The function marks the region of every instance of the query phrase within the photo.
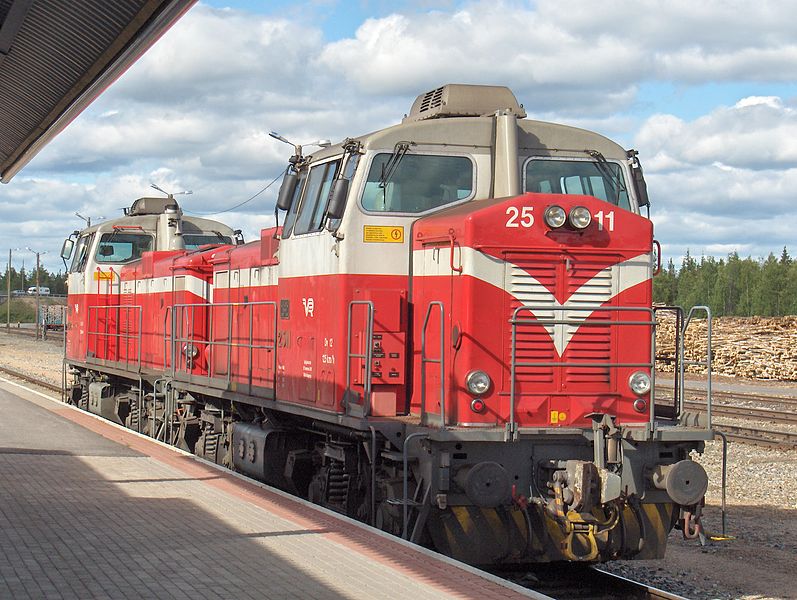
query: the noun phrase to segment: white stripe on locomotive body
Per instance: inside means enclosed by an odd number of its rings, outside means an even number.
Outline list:
[[[530,310],[520,314],[519,318],[532,314],[537,318],[565,320],[581,323],[596,311],[586,309],[589,305],[598,308],[623,292],[652,278],[651,253],[643,253],[634,257],[607,267],[597,273],[561,304],[548,289],[529,274],[526,280],[532,285],[535,299],[534,305],[550,306],[545,315],[537,314]],[[458,249],[461,257],[462,275],[471,276],[510,294],[509,278],[513,269],[520,269],[515,264],[487,255],[470,247],[462,247]],[[434,248],[413,251],[414,277],[431,276],[450,276],[450,257],[448,248]],[[545,327],[559,356],[563,356],[572,338],[579,330],[580,326],[558,324]],[[611,286],[607,288],[600,286],[597,293],[593,282],[611,278]],[[566,310],[568,306],[585,308],[584,310]],[[513,296],[523,306],[531,305]]]

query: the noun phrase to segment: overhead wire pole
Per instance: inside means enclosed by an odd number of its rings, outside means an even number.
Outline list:
[[[11,267],[12,251],[13,250],[9,249],[9,253],[7,273],[7,297],[6,301],[7,307],[7,325],[6,323],[7,334],[10,334],[10,316],[11,294]]]
[[[11,275],[12,255],[12,251],[20,249],[18,248],[9,248],[9,254],[7,270],[7,314],[7,325],[6,323],[7,334],[10,334],[10,318],[11,296]]]
[[[29,247],[26,247],[27,250],[36,254],[36,273],[35,275],[36,285],[35,289],[36,293],[35,333],[35,338],[37,341],[41,338],[39,328],[40,330],[40,288],[39,281],[40,259],[40,254],[45,254],[48,252],[38,252]]]

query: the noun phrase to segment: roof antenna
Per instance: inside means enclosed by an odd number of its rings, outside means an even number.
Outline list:
[[[174,199],[174,195],[191,195],[194,193],[190,190],[186,190],[178,192],[171,193],[164,190],[156,184],[152,183],[151,182],[150,187],[166,195],[168,199]]]

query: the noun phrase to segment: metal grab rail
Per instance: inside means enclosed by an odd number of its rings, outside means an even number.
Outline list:
[[[653,309],[655,319],[659,312],[672,312],[675,316],[675,355],[674,359],[675,363],[674,370],[673,393],[673,413],[672,418],[679,419],[683,409],[681,391],[680,364],[683,357],[680,353],[681,342],[682,338],[682,331],[684,316],[682,307],[678,306],[656,306]],[[654,357],[657,362],[659,357]],[[655,392],[655,387],[652,391]],[[666,417],[669,415],[662,415]]]
[[[429,363],[440,365],[440,425],[442,430],[446,429],[445,386],[445,352],[444,335],[445,311],[443,303],[439,301],[433,301],[428,306],[423,325],[421,336],[421,413],[425,423],[426,412],[426,365]],[[428,358],[426,353],[427,328],[433,309],[435,306],[440,308],[440,359],[434,359]]]
[[[125,361],[116,360],[115,362],[124,362],[125,366],[130,366],[129,354],[130,340],[135,339],[137,352],[135,365],[137,370],[141,370],[141,344],[143,317],[142,305],[97,305],[88,307],[87,322],[88,329],[87,334],[86,359],[89,363],[91,358],[97,358],[96,351],[100,338],[115,338],[118,346],[120,340],[125,340]],[[99,327],[99,310],[109,311],[112,309],[116,310],[117,333],[110,333],[109,328],[109,320],[107,316],[104,322],[104,331],[94,331],[90,328],[92,323],[91,314],[95,311],[94,327]],[[119,329],[120,319],[122,308],[126,313],[132,310],[138,311],[137,333],[124,333]],[[89,357],[92,337],[94,337],[95,347],[95,357]],[[130,322],[129,315],[126,315],[128,324]],[[117,355],[121,349],[117,348]]]
[[[232,380],[231,360],[233,348],[243,348],[248,350],[247,375],[247,384],[251,390],[253,383],[253,363],[256,351],[272,351],[271,367],[272,375],[271,382],[272,388],[276,388],[277,358],[276,354],[277,340],[278,314],[276,301],[257,301],[259,302],[195,303],[176,304],[172,306],[171,339],[171,356],[172,378],[179,379],[178,371],[184,366],[186,371],[190,371],[187,362],[185,353],[179,353],[178,348],[184,343],[186,351],[189,343],[196,347],[203,345],[208,347],[207,361],[208,365],[206,379],[212,379],[215,375],[213,355],[215,347],[224,347],[227,351],[226,381],[228,385]],[[270,306],[273,311],[273,343],[254,344],[254,309],[258,306]],[[227,340],[214,340],[213,317],[214,309],[228,308]],[[233,308],[245,308],[248,323],[247,342],[233,342],[234,325],[242,316],[239,311],[233,311]],[[197,337],[194,327],[195,321],[195,313],[197,309],[209,309],[206,321],[208,328],[208,340]],[[183,329],[187,311],[190,308],[189,330],[186,334]],[[168,331],[164,329],[164,344],[168,343],[166,336]]]
[[[372,301],[361,300],[359,301],[351,301],[348,306],[347,323],[347,335],[346,348],[347,352],[346,367],[346,393],[351,389],[351,359],[358,358],[365,361],[363,409],[362,417],[370,415],[371,401],[373,346],[374,314],[374,306]],[[365,306],[367,310],[366,325],[366,339],[365,354],[360,354],[353,353],[351,348],[352,334],[352,323],[353,311],[355,306]]]
[[[517,357],[517,327],[523,325],[547,326],[554,325],[570,325],[578,327],[615,326],[646,326],[655,328],[655,321],[653,309],[644,307],[617,307],[597,305],[552,307],[551,305],[524,305],[515,309],[510,320],[511,328],[510,395],[510,412],[506,430],[505,439],[514,441],[518,439],[517,423],[515,418],[517,390],[516,383],[518,367],[554,367],[559,368],[576,367],[617,368],[650,368],[651,384],[651,394],[655,386],[655,366],[656,344],[655,333],[651,335],[651,360],[647,362],[630,362],[626,363],[606,362],[563,361],[559,362],[545,361],[518,362]],[[628,321],[624,320],[601,319],[590,320],[586,318],[594,312],[629,313],[641,313],[647,315],[647,320]],[[564,318],[563,313],[586,312],[588,316],[581,320]],[[556,314],[561,314],[560,318],[547,318],[534,315],[534,311],[552,311]],[[652,429],[654,421],[654,402],[650,402],[649,424]],[[520,319],[519,315],[523,312],[530,312],[535,318]]]
[[[680,392],[681,404],[683,402],[685,391],[685,380],[684,382],[685,368],[688,366],[702,366],[706,368],[706,412],[707,418],[706,429],[710,431],[712,422],[712,317],[710,307],[701,305],[692,307],[689,311],[683,325],[681,332],[679,348],[679,353],[681,357],[679,374],[680,380]],[[706,360],[687,361],[685,355],[685,340],[687,331],[693,317],[697,313],[703,311],[706,315],[707,326],[706,345]],[[683,411],[683,403],[679,409]]]

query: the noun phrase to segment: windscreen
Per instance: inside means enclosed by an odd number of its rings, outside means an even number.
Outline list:
[[[144,234],[124,233],[114,232],[112,233],[104,233],[100,240],[95,257],[96,263],[123,263],[132,261],[141,258],[143,252],[152,250],[153,238],[149,235]]]
[[[233,243],[231,238],[232,237],[214,233],[212,234],[183,234],[183,239],[186,250],[193,250],[205,245],[229,245]]]
[[[630,211],[629,195],[621,167],[618,163],[603,161],[531,159],[527,162],[525,170],[525,192],[561,194],[580,194],[592,196]]]
[[[469,198],[473,192],[473,164],[469,158],[460,156],[440,156],[405,154],[395,166],[391,168],[390,162],[393,155],[388,152],[376,155],[371,165],[362,199],[362,205],[365,210],[377,212],[419,213],[438,207]]]

